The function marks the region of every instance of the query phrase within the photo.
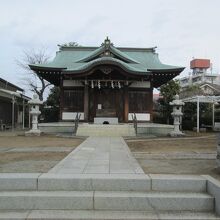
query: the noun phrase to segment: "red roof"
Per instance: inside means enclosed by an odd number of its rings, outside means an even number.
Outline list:
[[[210,66],[210,60],[208,59],[193,59],[190,63],[190,67],[191,69],[198,68],[209,68]]]

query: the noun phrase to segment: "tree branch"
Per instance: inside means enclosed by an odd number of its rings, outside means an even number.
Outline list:
[[[43,64],[48,62],[50,57],[46,52],[47,51],[43,48],[42,48],[37,51],[33,50],[25,51],[23,51],[23,55],[20,60],[16,59],[16,61],[17,65],[22,69],[23,69],[25,74],[29,76],[25,78],[25,84],[29,84],[28,85],[30,88],[30,90],[38,94],[39,97],[42,101],[43,99],[43,95],[45,91],[46,88],[51,85],[51,84],[44,79],[35,72],[30,69],[29,64]],[[41,85],[39,86],[38,87],[38,82]]]

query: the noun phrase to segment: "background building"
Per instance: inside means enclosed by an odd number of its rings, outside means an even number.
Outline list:
[[[185,77],[179,79],[181,89],[183,90],[196,85],[201,88],[204,94],[211,95],[219,95],[220,93],[220,74],[213,73],[212,70],[212,64],[211,64],[209,59],[193,59],[190,63],[190,67],[192,71],[192,72],[189,73],[189,76]]]
[[[25,111],[27,116],[28,116],[27,107],[27,103],[30,99],[30,98],[24,95],[24,90],[21,88],[1,78],[0,79],[0,130],[3,130],[9,128],[20,127],[24,127],[25,125]]]

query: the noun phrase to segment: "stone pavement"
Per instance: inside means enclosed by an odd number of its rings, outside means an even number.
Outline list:
[[[66,174],[64,173],[75,174],[144,174],[142,169],[132,155],[127,145],[122,137],[89,137],[80,145],[65,158],[52,169],[48,173],[59,173]]]

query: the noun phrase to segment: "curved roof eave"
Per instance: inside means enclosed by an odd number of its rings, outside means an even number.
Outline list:
[[[46,70],[44,69],[52,70],[50,69],[54,70],[58,70],[61,71],[67,69],[66,67],[61,67],[47,66],[44,65],[43,67],[43,64],[41,65],[34,64],[30,64],[29,67],[33,70]]]
[[[158,71],[158,73],[161,72],[165,72],[163,73],[170,72],[181,72],[186,68],[184,67],[178,67],[172,66],[170,67],[157,69],[155,68],[151,68],[147,70],[157,73]]]
[[[66,73],[81,73],[89,70],[98,65],[115,65],[119,67],[127,72],[132,73],[136,75],[143,75],[147,73],[151,73],[151,71],[135,68],[128,65],[130,64],[124,63],[124,62],[114,58],[107,57],[103,57],[95,60],[93,60],[85,64],[79,68],[77,69],[67,69],[63,71]]]

